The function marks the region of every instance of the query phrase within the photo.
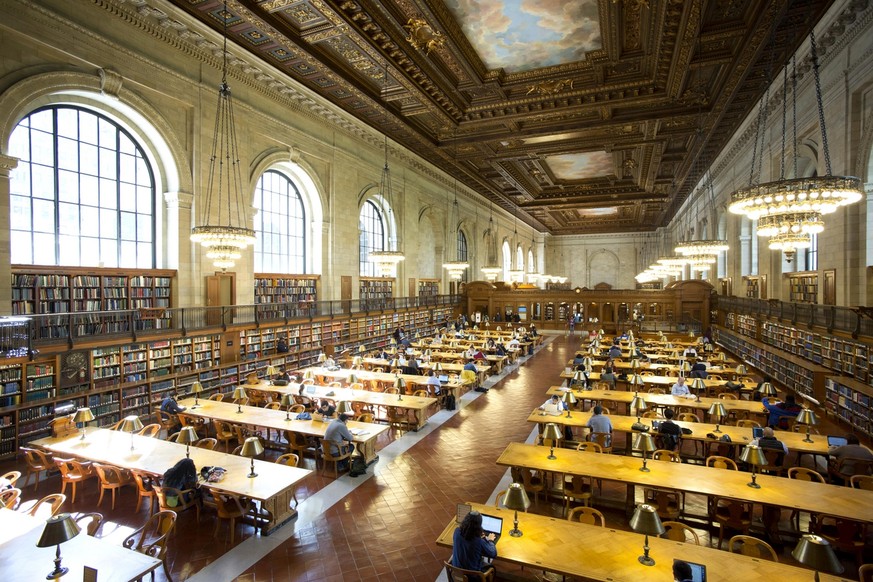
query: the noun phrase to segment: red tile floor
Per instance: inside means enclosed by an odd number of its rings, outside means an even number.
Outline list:
[[[509,441],[526,441],[534,428],[525,421],[531,410],[543,402],[547,386],[559,383],[559,373],[579,344],[579,337],[557,336],[524,364],[509,373],[488,392],[470,402],[438,428],[393,460],[382,460],[368,471],[370,477],[354,479],[355,488],[338,502],[309,518],[287,524],[271,536],[259,538],[248,525],[238,525],[234,547],[229,543],[225,524],[213,538],[214,516],[205,510],[198,525],[194,514],[180,516],[167,560],[174,580],[235,580],[249,582],[288,581],[390,580],[434,582],[451,552],[435,545],[435,539],[454,514],[458,501],[487,502],[506,471],[494,462]],[[96,486],[89,483],[80,489],[75,505],[68,500],[63,509],[74,513],[101,510],[107,518],[100,534],[119,543],[132,530],[146,521],[148,508],[134,514],[135,490],[122,491],[116,509],[96,508]],[[625,488],[607,484],[593,505],[605,512],[609,527],[627,529],[622,497]],[[302,504],[335,480],[313,473],[298,488],[298,498]],[[40,483],[38,491],[27,487],[21,507],[26,508],[42,495],[61,490],[58,476],[51,476]],[[564,502],[559,498],[541,499],[530,511],[561,516]],[[705,514],[705,500],[689,496],[688,508],[692,513]],[[789,562],[795,537],[788,537],[780,548],[780,560]],[[706,523],[692,521],[704,545],[711,541]],[[198,572],[226,554],[233,559],[227,567],[217,565],[198,576]],[[501,572],[519,574],[534,579],[538,572],[523,571],[501,564]],[[851,557],[844,556],[847,578],[855,577],[857,566]],[[398,436],[385,433],[377,446],[384,449]],[[820,432],[843,432],[826,421]],[[8,462],[0,467],[0,474],[16,466]],[[783,511],[782,526],[788,528],[788,511]],[[313,459],[305,460],[307,468],[314,468]]]

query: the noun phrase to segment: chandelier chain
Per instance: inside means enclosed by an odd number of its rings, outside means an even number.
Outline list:
[[[819,68],[817,45],[815,38],[814,30],[810,31],[811,54],[813,71],[818,111],[819,121],[822,139],[822,146],[826,164],[826,171],[828,176],[832,175],[832,169],[829,151],[822,96]]]
[[[797,129],[797,116],[796,112],[797,90],[796,57],[796,55],[792,55],[792,140],[793,162],[793,172],[792,177],[797,178],[798,176],[798,172]]]

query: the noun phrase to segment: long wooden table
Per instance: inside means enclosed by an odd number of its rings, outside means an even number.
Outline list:
[[[706,434],[727,435],[731,438],[731,446],[742,447],[752,442],[752,429],[728,425],[717,425],[721,433],[714,433],[716,424],[674,421],[678,426],[692,430],[691,434],[682,435],[682,440],[691,440],[706,443],[724,443],[706,436]],[[812,435],[813,443],[804,442],[806,434],[784,431],[780,431],[777,435],[780,441],[786,444],[791,452],[801,454],[828,455],[828,445],[826,436]],[[544,415],[536,408],[528,418],[529,422],[538,423],[541,429],[547,422],[577,428],[586,427],[592,413],[588,411],[572,411],[568,419],[566,412],[558,416],[550,414]],[[637,422],[637,417],[610,414],[609,419],[611,420],[614,432],[633,433],[632,425]],[[642,418],[640,422],[651,427],[652,419]],[[654,436],[658,431],[650,431]]]
[[[464,364],[458,363],[443,362],[441,364],[445,373],[455,373],[459,375],[464,369]],[[380,358],[364,358],[363,362],[366,365],[387,368],[390,366],[390,361]],[[485,381],[491,368],[491,365],[484,365],[476,364],[476,374],[479,382],[481,383]],[[427,371],[433,367],[433,363],[429,362],[422,362],[419,367]]]
[[[864,522],[873,522],[873,491],[853,489],[846,487],[758,474],[757,481],[762,486],[758,489],[747,486],[752,476],[748,472],[727,470],[686,463],[649,462],[650,472],[639,471],[643,461],[636,457],[588,452],[559,448],[554,449],[555,459],[548,459],[549,449],[545,447],[511,442],[497,460],[498,465],[510,467],[523,467],[543,471],[584,476],[650,488],[677,489],[710,497],[723,497],[757,504],[788,508]],[[632,486],[627,501],[633,503]]]
[[[650,361],[640,361],[637,370],[649,370],[657,372],[665,372],[659,376],[678,374],[679,370],[679,365],[653,363]],[[715,365],[707,368],[708,374],[723,375],[728,375],[737,376],[736,364],[731,362],[719,362],[727,365],[724,366]],[[634,369],[630,361],[618,361],[613,363],[615,368],[621,370],[629,370]],[[606,365],[606,360],[592,360],[592,368],[599,369]],[[574,360],[568,360],[567,366],[573,368],[579,364],[574,364]],[[741,377],[751,375],[747,373],[738,375]]]
[[[641,375],[644,384],[653,387],[662,388],[669,391],[677,381],[677,377],[665,376]],[[703,380],[706,390],[724,388],[728,380],[717,380],[709,378]],[[561,378],[568,381],[573,379],[575,372],[574,370],[568,371],[566,369],[559,374]],[[754,386],[744,385],[738,390],[742,393],[749,393],[754,390]],[[589,380],[596,381],[601,379],[601,374],[594,372],[589,375]],[[616,377],[616,384],[623,384],[628,385],[631,376],[629,374],[627,379],[621,380]],[[691,392],[695,391],[690,386],[693,380],[692,378],[686,378],[686,384]],[[725,391],[732,391],[730,388]]]
[[[309,385],[303,395],[312,399],[330,399],[336,401],[343,401],[358,402],[376,407],[405,409],[413,415],[414,423],[413,430],[417,431],[427,423],[427,410],[439,401],[435,398],[405,395],[398,399],[398,395],[362,390],[315,385]],[[294,396],[300,395],[300,384],[290,384],[286,386],[274,386],[262,380],[256,388],[278,394],[288,394]],[[359,378],[364,379],[374,372],[360,372]],[[393,378],[389,373],[384,375]]]
[[[67,582],[83,580],[85,566],[97,569],[99,582],[127,582],[139,579],[161,566],[160,560],[88,535],[82,530],[77,536],[61,545],[62,566],[70,569],[60,580]],[[5,580],[45,580],[48,573],[53,570],[56,547],[36,547],[46,520],[5,509],[0,509],[0,531],[4,532],[0,546],[0,572]]]
[[[728,415],[733,411],[740,413],[758,414],[763,415],[767,412],[759,401],[737,400],[702,397],[698,400],[694,398],[676,397],[669,394],[652,394],[639,391],[638,395],[644,399],[648,405],[652,405],[677,408],[682,407],[690,408],[706,412],[713,403],[722,403]],[[601,402],[614,402],[629,405],[635,396],[635,392],[619,390],[574,390],[574,396],[579,400],[583,399]],[[547,392],[549,395],[556,394],[563,396],[568,389],[560,386],[551,386]]]
[[[278,431],[286,430],[318,438],[323,438],[329,422],[315,419],[307,420],[296,420],[292,414],[288,420],[289,415],[284,411],[248,406],[239,406],[229,403],[201,399],[196,407],[192,398],[179,403],[187,408],[185,415],[208,419],[215,419],[230,423],[267,428]],[[354,437],[355,447],[369,464],[377,459],[375,444],[378,436],[390,428],[385,424],[365,423],[349,420],[347,426]],[[243,413],[237,413],[238,409],[242,409]]]
[[[202,482],[200,486],[225,491],[259,501],[263,507],[271,512],[272,518],[263,532],[267,535],[297,514],[291,507],[296,485],[312,472],[308,470],[259,460],[254,461],[257,477],[249,478],[251,460],[247,458],[211,450],[191,447],[190,454],[198,470],[205,466],[219,466],[227,469],[224,480],[218,483]],[[127,469],[135,469],[160,476],[186,455],[186,446],[155,438],[129,434],[105,429],[87,428],[85,439],[80,439],[80,433],[62,437],[49,437],[33,441],[33,445],[67,457],[75,457],[112,465]],[[131,438],[135,447],[131,451]]]
[[[508,532],[513,528],[514,511],[474,503],[470,506],[481,513],[501,517],[503,521],[501,536],[497,546],[498,560],[545,570],[587,581],[616,582],[671,581],[673,560],[678,559],[707,565],[707,582],[733,582],[737,580],[811,580],[814,573],[810,570],[732,553],[705,546],[678,542],[653,536],[649,536],[650,556],[656,561],[653,566],[644,566],[637,559],[643,552],[644,536],[634,532],[596,526],[529,513],[518,513],[519,528],[524,534],[520,537],[511,537]],[[453,518],[437,539],[438,546],[451,548],[457,523]],[[827,582],[848,582],[844,578],[823,574],[821,579]]]

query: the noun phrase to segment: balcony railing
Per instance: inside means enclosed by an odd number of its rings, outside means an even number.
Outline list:
[[[764,317],[789,322],[792,326],[822,327],[830,333],[837,331],[850,334],[855,340],[860,336],[873,337],[873,309],[862,307],[845,307],[780,301],[718,295],[716,301],[716,306],[719,310],[756,317]]]
[[[422,297],[409,297],[340,301],[212,307],[156,308],[133,310],[45,314],[0,318],[0,357],[21,357],[30,355],[42,348],[65,343],[71,347],[78,343],[109,338],[136,342],[145,337],[175,333],[186,334],[218,329],[225,330],[230,326],[247,326],[278,325],[303,322],[318,318],[381,313],[387,311],[410,309],[422,309],[459,305],[459,295],[439,295]]]

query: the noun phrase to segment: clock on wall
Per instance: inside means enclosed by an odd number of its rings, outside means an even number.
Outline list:
[[[84,383],[88,381],[89,377],[88,354],[86,351],[72,351],[64,353],[61,357],[60,375],[61,385],[63,386]]]

